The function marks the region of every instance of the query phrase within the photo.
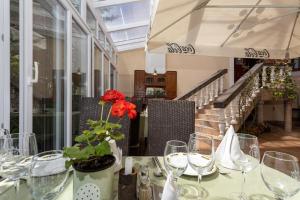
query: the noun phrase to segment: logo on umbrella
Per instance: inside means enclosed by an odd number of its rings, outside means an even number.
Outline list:
[[[253,48],[246,48],[244,49],[245,51],[245,57],[252,58],[269,58],[270,56],[270,55],[267,49],[259,50],[257,50]]]
[[[186,46],[180,46],[179,44],[175,43],[166,43],[168,50],[169,53],[175,53],[182,54],[180,53],[189,54],[195,54],[195,50],[193,46],[190,44],[189,44]]]

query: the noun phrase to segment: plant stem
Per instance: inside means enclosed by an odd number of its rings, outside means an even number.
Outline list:
[[[104,105],[102,103],[101,106],[101,121],[102,123],[103,115],[103,109]]]
[[[109,118],[111,113],[112,107],[110,107],[109,112],[107,116],[106,123],[108,122]]]

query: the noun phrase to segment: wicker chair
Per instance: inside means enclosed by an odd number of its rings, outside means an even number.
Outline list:
[[[89,118],[90,119],[94,120],[99,119],[101,111],[101,105],[100,107],[98,103],[100,98],[84,97],[81,99],[80,112],[80,117],[79,130],[80,134],[83,130],[85,130],[89,128],[86,122]],[[130,121],[128,117],[126,116],[121,121],[122,128],[121,128],[120,132],[121,132],[125,135],[125,139],[120,141],[117,141],[117,145],[122,149],[123,155],[128,155],[129,146],[129,142],[130,140],[129,135]],[[103,111],[104,115],[103,116],[107,115],[109,110],[109,106],[107,105],[106,104]],[[118,118],[110,117],[109,121],[112,122],[116,122],[119,120]]]
[[[195,131],[195,106],[194,102],[189,101],[175,100],[148,100],[148,147],[147,154],[153,156],[162,156],[164,151],[165,145],[168,140],[181,140],[187,142],[189,141],[189,135]]]

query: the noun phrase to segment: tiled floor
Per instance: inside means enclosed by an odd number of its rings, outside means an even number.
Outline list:
[[[268,150],[272,150],[279,151],[291,154],[295,156],[300,160],[300,127],[294,128],[292,132],[290,133],[286,133],[283,129],[276,127],[272,127],[272,131],[268,133],[263,134],[258,137],[260,145],[260,149],[262,156],[264,151]]]

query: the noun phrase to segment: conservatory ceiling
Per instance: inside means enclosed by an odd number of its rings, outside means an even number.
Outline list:
[[[94,5],[95,9],[99,12],[102,17],[105,24],[107,30],[110,34],[113,41],[118,51],[124,51],[138,48],[142,48],[145,46],[146,38],[150,21],[151,12],[152,4],[152,0],[94,0]]]

